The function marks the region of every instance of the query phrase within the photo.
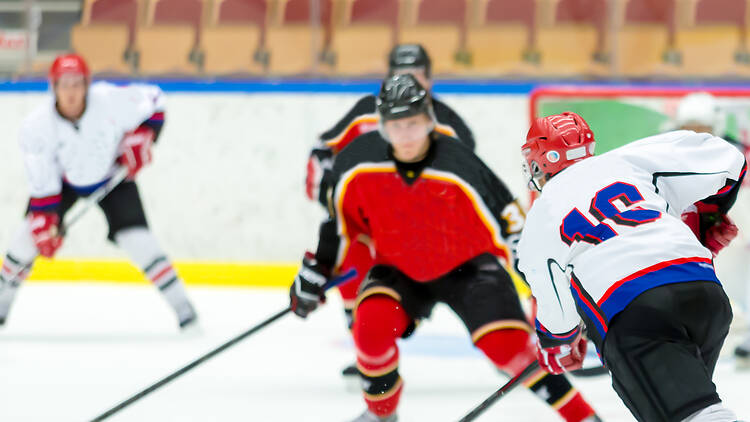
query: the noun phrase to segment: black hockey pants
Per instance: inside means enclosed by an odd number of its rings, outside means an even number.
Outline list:
[[[676,422],[712,404],[721,402],[711,379],[724,340],[728,333],[732,313],[729,301],[722,287],[715,282],[698,281],[664,285],[647,291],[640,295],[612,320],[601,351],[606,365],[611,372],[613,387],[638,421],[655,422]]]

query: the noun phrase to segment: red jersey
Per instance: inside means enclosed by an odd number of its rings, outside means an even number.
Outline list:
[[[427,156],[420,163],[400,163],[392,157],[390,146],[376,131],[363,136],[340,153],[334,165],[330,186],[335,186],[329,197],[329,208],[332,212],[332,219],[323,225],[317,259],[336,268],[344,261],[352,242],[356,240],[370,242],[375,264],[393,266],[416,281],[429,281],[440,277],[473,258],[488,252],[507,262],[512,260],[512,249],[522,228],[524,216],[510,192],[491,170],[468,148],[455,140],[434,132]]]

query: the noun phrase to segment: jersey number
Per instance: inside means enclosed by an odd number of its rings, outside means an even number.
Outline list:
[[[597,192],[591,202],[589,213],[595,217],[599,224],[594,225],[576,208],[570,211],[563,221],[560,227],[561,238],[566,244],[571,245],[577,241],[598,244],[619,234],[608,224],[604,223],[604,219],[611,219],[615,224],[632,227],[652,222],[660,218],[661,213],[653,210],[648,210],[638,207],[621,212],[614,204],[614,200],[619,200],[625,207],[629,207],[645,199],[635,186],[621,182],[616,182]]]

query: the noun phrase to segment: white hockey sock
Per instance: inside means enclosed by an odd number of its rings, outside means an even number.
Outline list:
[[[736,422],[738,419],[734,412],[726,408],[720,403],[718,403],[707,407],[691,415],[682,421],[685,422]]]
[[[14,299],[19,286],[29,275],[31,266],[38,252],[31,236],[28,223],[25,219],[15,232],[8,251],[3,261],[2,268],[0,271],[0,319],[4,320],[7,316]],[[28,266],[28,270],[23,269]]]
[[[134,263],[140,267],[146,276],[162,293],[166,300],[175,311],[181,321],[193,314],[193,310],[184,287],[183,281],[179,278],[172,265],[162,250],[152,233],[146,228],[139,227],[119,231],[115,236],[115,243],[129,254]]]

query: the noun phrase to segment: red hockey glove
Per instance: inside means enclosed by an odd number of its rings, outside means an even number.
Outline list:
[[[711,251],[714,257],[736,237],[738,233],[738,228],[728,216],[719,212],[718,206],[701,202],[698,202],[687,209],[681,216],[683,221],[693,232],[702,244]]]
[[[712,253],[715,258],[723,248],[729,245],[732,240],[738,235],[738,228],[727,215],[722,215],[720,220],[716,225],[712,226],[706,230],[705,238],[703,243]]]
[[[31,230],[31,235],[40,255],[51,259],[62,244],[63,239],[59,231],[59,217],[57,213],[42,212],[36,211],[29,212],[29,222]]]
[[[126,134],[123,138],[120,145],[120,155],[118,158],[118,162],[128,168],[128,177],[133,180],[136,175],[143,167],[151,162],[152,156],[151,149],[154,139],[154,130],[148,127],[142,126],[135,130]]]
[[[290,289],[290,307],[294,313],[303,318],[316,309],[319,303],[325,303],[324,287],[328,280],[327,273],[315,258],[314,254],[307,252],[295,280]]]
[[[541,367],[551,374],[559,374],[581,368],[586,354],[587,342],[582,336],[580,330],[578,334],[570,344],[566,344],[544,348],[538,344],[537,353],[537,358]]]
[[[329,150],[316,148],[311,151],[306,170],[306,194],[308,198],[313,201],[319,200],[320,196],[320,188],[325,169],[330,168],[332,160],[332,152]]]

